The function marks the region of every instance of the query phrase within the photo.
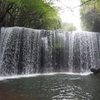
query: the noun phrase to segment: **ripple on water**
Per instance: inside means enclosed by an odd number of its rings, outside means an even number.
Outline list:
[[[29,96],[34,96],[38,99],[36,100],[99,100],[98,98],[100,97],[99,94],[100,88],[97,87],[100,87],[100,83],[99,79],[89,76],[72,75],[64,74],[53,74],[48,75],[44,74],[42,75],[38,74],[33,76],[31,74],[29,78],[28,75],[25,79],[25,77],[17,79],[9,78],[12,80],[2,81],[1,80],[0,85],[3,86],[9,86],[11,90],[9,91],[17,91],[18,93],[27,94]],[[4,93],[4,97],[6,96]]]

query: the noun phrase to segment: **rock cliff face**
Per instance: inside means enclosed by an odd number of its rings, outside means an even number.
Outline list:
[[[100,65],[100,35],[99,33],[87,32],[62,32],[46,30],[40,30],[32,29],[21,27],[11,27],[9,28],[1,28],[0,37],[0,75],[7,75],[26,74],[38,73],[47,72],[61,71],[68,72],[86,72],[90,70],[90,68],[95,68],[95,65],[98,69]]]

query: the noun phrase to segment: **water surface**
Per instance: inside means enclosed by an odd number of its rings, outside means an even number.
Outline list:
[[[90,75],[86,76],[76,75],[60,74],[57,74],[53,75],[39,75],[34,77],[30,77],[15,79],[8,79],[0,81],[0,100],[100,100],[100,77],[98,76],[94,76]]]

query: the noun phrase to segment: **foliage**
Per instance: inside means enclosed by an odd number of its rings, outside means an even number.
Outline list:
[[[58,29],[60,26],[60,19],[57,12],[57,9],[44,0],[3,0],[0,5],[0,8],[3,10],[0,10],[1,15],[0,16],[0,22],[1,26],[16,26],[29,27],[39,29]]]
[[[97,1],[92,0],[88,0],[87,4],[83,5],[81,9],[81,14],[82,26],[83,30],[93,31],[100,32],[100,27],[99,29],[100,23],[100,0],[95,0]],[[82,3],[86,1],[87,0],[81,0]]]
[[[73,24],[69,23],[66,23],[62,22],[61,25],[61,29],[60,30],[68,31],[72,31],[76,30],[76,28]]]

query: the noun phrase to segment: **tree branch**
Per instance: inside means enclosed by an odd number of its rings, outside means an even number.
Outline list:
[[[92,0],[88,0],[84,2],[77,6],[72,8],[73,9],[84,5],[85,4],[86,4],[91,1],[94,1]],[[97,3],[97,0],[96,1]]]
[[[13,15],[8,11],[8,14],[14,19]]]

